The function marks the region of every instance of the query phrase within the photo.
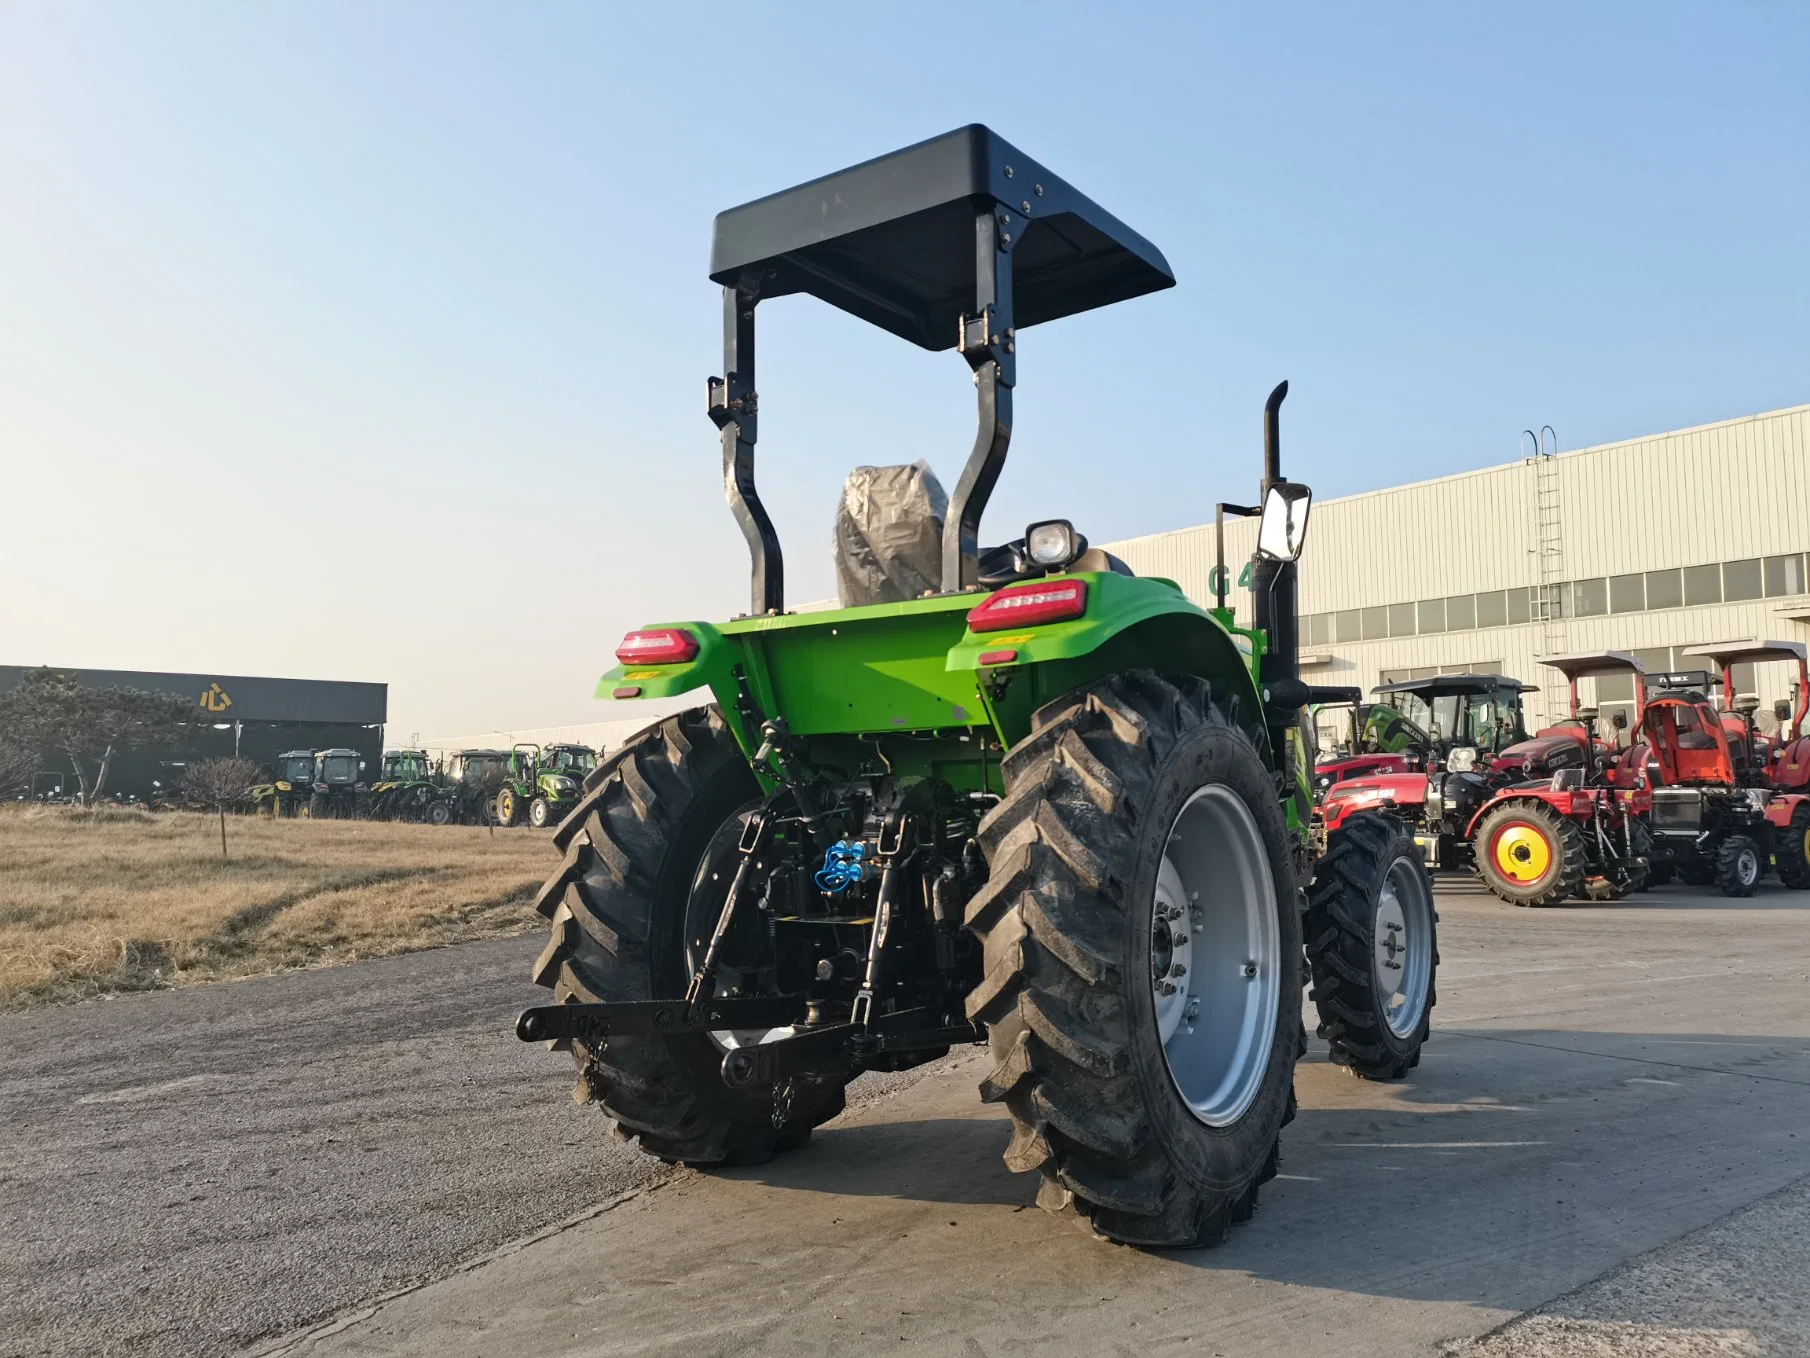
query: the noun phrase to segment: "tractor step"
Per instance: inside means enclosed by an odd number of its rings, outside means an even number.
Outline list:
[[[516,1020],[517,1037],[524,1042],[577,1038],[588,1046],[612,1036],[693,1033],[701,1031],[784,1027],[804,1019],[807,1002],[803,996],[713,999],[694,1009],[683,1000],[551,1005],[525,1009]]]

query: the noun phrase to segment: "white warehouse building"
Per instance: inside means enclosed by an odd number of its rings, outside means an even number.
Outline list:
[[[1504,673],[1541,688],[1527,698],[1529,726],[1564,716],[1566,688],[1562,675],[1538,663],[1543,656],[1602,650],[1631,651],[1651,670],[1705,669],[1708,662],[1682,654],[1694,645],[1740,638],[1810,641],[1806,556],[1810,549],[1810,406],[1797,407],[1315,503],[1299,574],[1303,679],[1370,689],[1381,682],[1467,670]],[[1212,524],[1106,545],[1139,573],[1172,578],[1198,603],[1211,604],[1216,535]],[[1233,581],[1228,599],[1242,624],[1250,621],[1250,590],[1236,587],[1255,540],[1255,520],[1231,519],[1225,529]],[[1764,714],[1776,699],[1793,697],[1795,669],[1783,663],[1739,668],[1735,686],[1760,697]],[[1631,678],[1610,675],[1583,696],[1610,714],[1633,699]]]

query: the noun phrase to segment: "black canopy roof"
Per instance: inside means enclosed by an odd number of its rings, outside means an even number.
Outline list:
[[[976,215],[993,204],[1012,239],[1014,325],[1029,326],[1173,286],[1175,280],[1160,250],[1101,207],[982,125],[971,125],[721,213],[716,218],[709,276],[723,285],[736,284],[750,271],[768,275],[758,286],[761,299],[803,291],[932,351],[956,347],[960,317],[975,306]]]
[[[1536,687],[1504,675],[1467,673],[1433,676],[1378,685],[1372,691],[1378,694],[1409,692],[1428,698],[1455,695],[1476,695],[1506,688],[1516,692],[1538,691]]]

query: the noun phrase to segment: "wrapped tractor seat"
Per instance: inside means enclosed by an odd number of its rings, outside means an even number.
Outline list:
[[[836,516],[834,547],[840,603],[846,607],[907,600],[940,588],[942,535],[947,509],[947,497],[935,474],[924,460],[907,466],[857,467],[848,475]]]

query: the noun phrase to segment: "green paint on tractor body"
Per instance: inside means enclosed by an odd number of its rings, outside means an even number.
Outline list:
[[[968,628],[968,615],[987,595],[974,591],[878,605],[737,619],[717,624],[678,620],[649,624],[648,630],[679,628],[697,640],[697,655],[681,663],[617,665],[600,679],[597,697],[665,698],[709,688],[766,789],[780,783],[774,767],[754,759],[762,743],[761,722],[780,716],[814,763],[858,774],[871,766],[914,777],[940,777],[957,788],[999,790],[998,753],[1025,738],[1035,709],[1103,675],[1134,669],[1198,676],[1236,699],[1254,718],[1260,710],[1255,674],[1265,648],[1263,633],[1231,626],[1230,614],[1201,609],[1170,580],[1102,572],[1043,578],[1046,585],[1073,578],[1087,584],[1086,611],[1073,619],[978,633]],[[1298,763],[1295,772],[1305,790],[1308,770]]]

